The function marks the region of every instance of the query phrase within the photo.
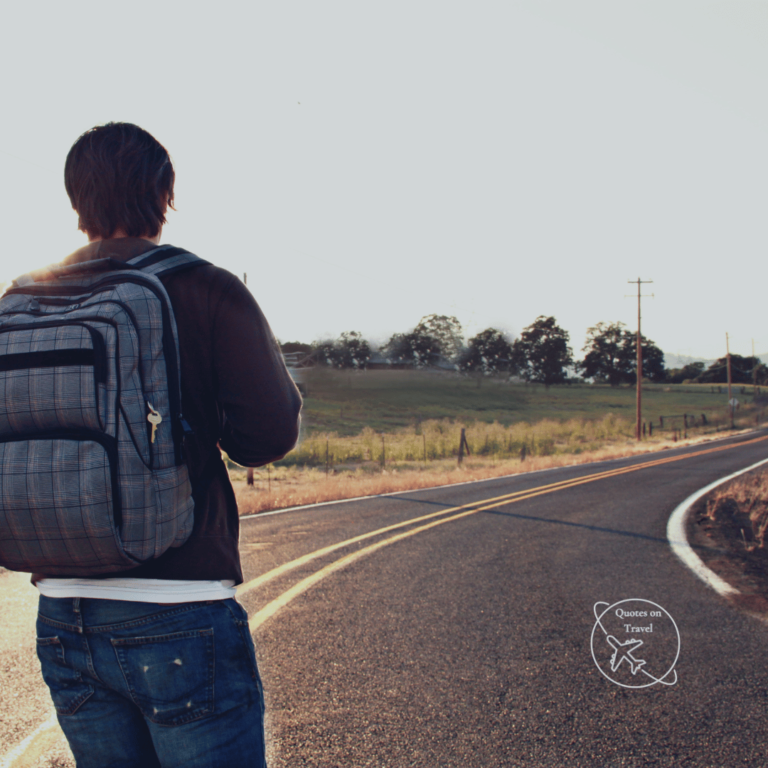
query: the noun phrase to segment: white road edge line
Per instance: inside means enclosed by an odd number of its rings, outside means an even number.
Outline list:
[[[767,458],[733,474],[716,481],[701,489],[689,497],[674,510],[668,522],[667,537],[674,553],[706,583],[722,595],[738,594],[738,591],[705,566],[689,545],[685,533],[685,519],[690,508],[697,500],[717,486],[767,463]],[[423,488],[338,500],[334,500],[242,516],[240,520],[283,513],[308,508],[414,492],[502,479],[506,477],[519,477],[523,475],[547,472],[578,465],[566,465],[566,467],[553,467],[515,475],[488,478],[429,488]],[[54,728],[58,723],[55,712],[29,735],[0,758],[0,768],[11,768],[18,758],[24,753],[31,742],[39,733]],[[598,461],[593,464],[610,463],[632,456]],[[733,435],[715,439],[710,442],[726,440]]]
[[[746,468],[711,483],[693,494],[686,499],[672,512],[667,525],[667,537],[673,552],[677,555],[679,559],[709,586],[723,596],[740,594],[740,592],[707,567],[690,546],[686,537],[685,526],[686,519],[691,508],[702,497],[718,486],[729,481],[762,465],[768,463],[767,458]]]
[[[34,738],[44,731],[54,728],[58,723],[55,711],[48,719],[41,724],[30,734],[24,739],[16,745],[0,759],[0,768],[11,768],[14,764],[24,753]]]
[[[522,477],[529,475],[588,466],[613,463],[628,459],[646,457],[650,452],[659,454],[665,451],[673,451],[713,442],[718,442],[742,436],[751,432],[759,432],[761,428],[731,435],[713,438],[701,442],[683,446],[639,453],[634,455],[609,459],[602,459],[592,462],[544,468],[527,472],[498,476],[428,487],[395,491],[379,494],[325,501],[249,514],[240,516],[241,521],[331,505],[386,497],[435,490],[506,479]]]

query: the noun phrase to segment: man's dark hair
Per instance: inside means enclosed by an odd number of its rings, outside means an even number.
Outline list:
[[[173,209],[175,173],[168,152],[150,133],[133,124],[112,122],[87,130],[72,146],[65,163],[65,186],[73,207],[79,215],[79,229],[93,238],[110,239],[119,228],[129,237],[155,237],[166,220],[165,216],[168,205]]]

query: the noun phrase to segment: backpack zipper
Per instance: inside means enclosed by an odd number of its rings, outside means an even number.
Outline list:
[[[171,329],[170,303],[164,295],[164,288],[158,289],[156,285],[140,272],[136,271],[129,275],[111,275],[86,287],[61,285],[57,286],[33,284],[10,289],[5,295],[16,294],[35,296],[56,296],[69,295],[78,296],[85,295],[83,291],[90,291],[89,297],[107,288],[113,288],[122,283],[133,283],[143,285],[154,293],[160,302],[163,320],[162,343],[169,383],[169,401],[172,437],[174,446],[174,459],[177,466],[183,463],[182,447],[183,435],[180,388],[180,379],[178,367],[177,348]]]
[[[104,339],[99,331],[78,320],[79,321],[65,321],[61,322],[51,321],[46,321],[39,323],[28,323],[4,327],[0,326],[0,333],[8,333],[16,331],[31,330],[47,327],[70,326],[79,326],[85,328],[89,333],[91,337],[93,350],[95,359],[94,372],[97,383],[106,383],[107,375],[106,346]],[[99,318],[104,322],[110,322]]]

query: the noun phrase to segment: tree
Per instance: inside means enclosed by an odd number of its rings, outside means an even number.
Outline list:
[[[587,353],[584,358],[578,365],[579,370],[585,378],[591,378],[598,381],[606,381],[612,386],[617,386],[624,381],[631,372],[632,361],[626,346],[626,338],[627,330],[623,323],[607,323],[599,322],[596,326],[589,328],[587,332],[587,339],[582,351]]]
[[[552,384],[564,382],[566,378],[565,368],[573,363],[572,350],[569,345],[569,333],[558,326],[554,317],[546,317],[542,315],[524,329],[513,345],[513,360],[526,380],[540,382],[548,386]]]
[[[413,363],[420,368],[437,364],[441,358],[448,360],[456,359],[462,347],[463,336],[460,322],[454,317],[433,314],[423,317],[416,327],[410,332],[405,334],[394,334],[381,349],[382,354],[391,361],[405,361]]]
[[[410,348],[406,340],[406,334],[393,334],[380,348],[380,352],[390,363],[407,359],[411,360],[409,352]]]
[[[425,367],[438,361],[440,356],[440,347],[437,341],[429,335],[417,333],[415,330],[406,334],[395,334],[382,346],[381,351],[384,356],[392,362],[405,362],[412,363],[419,367]]]
[[[313,343],[313,351],[318,363],[336,367],[336,362],[335,341],[328,339],[326,339]]]
[[[371,356],[370,346],[359,331],[342,332],[342,335],[335,341],[327,340],[319,342],[314,345],[319,362],[339,368],[365,369]]]
[[[351,331],[342,333],[336,344],[339,366],[344,368],[365,369],[371,356],[371,349],[369,343],[363,338],[361,333],[356,331]]]
[[[642,377],[653,382],[663,382],[666,378],[666,370],[664,364],[664,354],[661,349],[646,337],[641,335],[642,361]],[[632,384],[636,383],[637,366],[636,362],[637,358],[637,333],[630,333],[631,339],[629,346],[629,353],[635,362],[631,374],[628,378],[628,383]]]
[[[760,358],[755,357],[745,357],[735,354],[731,354],[731,365],[732,383],[739,384],[751,384],[753,380],[753,368],[757,367],[758,383],[762,377]],[[722,357],[717,360],[698,376],[697,381],[703,383],[727,383],[727,357]]]
[[[607,323],[600,322],[595,326],[588,329],[586,342],[583,351],[587,354],[577,366],[584,377],[606,382],[613,386],[617,386],[623,383],[632,384],[636,382],[637,357],[637,336],[621,322]],[[663,352],[650,340],[641,336],[643,376],[657,382],[665,379],[664,358]]]
[[[705,366],[704,362],[694,362],[687,364],[681,368],[672,369],[668,369],[666,375],[666,380],[671,383],[680,383],[691,380],[696,380],[704,370]]]
[[[469,340],[468,347],[464,349],[457,362],[461,371],[476,371],[488,374],[511,370],[513,357],[512,346],[501,332],[493,328],[488,328]]]
[[[432,314],[422,318],[414,330],[414,333],[422,337],[428,336],[437,343],[438,353],[448,360],[453,360],[457,357],[463,346],[463,331],[460,323],[455,316],[449,316]]]

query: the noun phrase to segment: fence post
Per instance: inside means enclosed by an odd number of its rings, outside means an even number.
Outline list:
[[[464,457],[465,451],[467,456],[471,455],[466,436],[465,432],[465,428],[462,428],[461,431],[459,451],[458,458],[458,464],[461,465]]]
[[[328,475],[329,471],[329,441],[330,440],[326,439],[326,445],[325,468],[325,472],[326,476]]]
[[[381,436],[382,444],[381,465],[382,471],[384,470],[386,458],[385,449],[385,437],[383,432]]]
[[[520,459],[521,463],[525,461],[526,459],[526,443],[524,442],[521,448],[520,453]]]
[[[247,485],[249,486],[253,486],[254,484],[254,471],[253,467],[248,467],[247,470]]]
[[[425,466],[427,463],[427,455],[426,438],[425,434],[422,434],[423,440],[423,444],[424,462]]]

